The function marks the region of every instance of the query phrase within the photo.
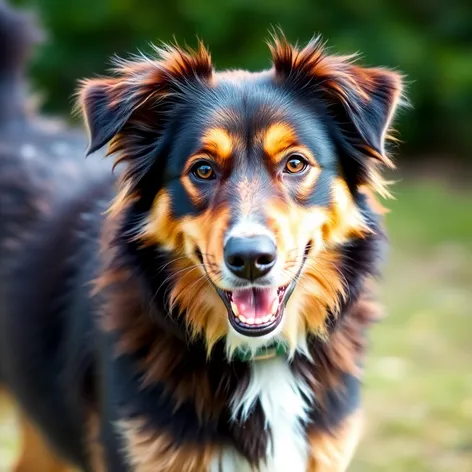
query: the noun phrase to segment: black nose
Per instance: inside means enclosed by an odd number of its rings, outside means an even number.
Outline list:
[[[269,272],[276,262],[276,247],[273,241],[267,236],[255,236],[246,238],[238,237],[231,237],[227,242],[224,249],[224,256],[226,264],[233,274],[241,278],[252,280],[256,279],[265,275]]]

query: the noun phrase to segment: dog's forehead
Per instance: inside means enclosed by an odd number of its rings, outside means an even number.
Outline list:
[[[247,80],[243,79],[239,81],[224,82],[215,86],[211,91],[214,98],[212,108],[208,111],[207,126],[225,128],[231,135],[246,139],[259,134],[271,124],[277,121],[288,120],[290,103],[289,97],[268,80]]]
[[[223,163],[228,161],[237,156],[243,155],[247,157],[251,154],[263,155],[269,158],[276,156],[278,153],[287,149],[300,143],[300,140],[294,127],[289,121],[282,118],[278,119],[273,118],[265,120],[260,120],[257,127],[245,122],[244,118],[241,118],[241,123],[237,126],[226,125],[222,123],[212,124],[205,128],[199,140],[200,149],[210,154]]]
[[[234,79],[230,82],[226,82],[215,89],[215,95],[219,95],[218,106],[211,110],[205,129],[205,133],[210,129],[224,129],[232,139],[233,144],[247,151],[249,146],[259,152],[264,151],[266,155],[274,154],[282,149],[291,145],[301,144],[311,149],[314,154],[318,155],[321,164],[329,166],[335,163],[335,154],[332,141],[329,135],[330,117],[323,109],[323,104],[309,103],[296,93],[284,89],[265,75],[255,74],[254,78],[249,74],[237,73],[242,75],[241,82]]]
[[[335,159],[334,151],[322,116],[314,110],[308,108],[297,98],[281,88],[266,75],[237,72],[237,76],[229,75],[230,79],[222,80],[211,87],[195,96],[189,98],[190,106],[181,117],[181,132],[175,148],[175,158],[180,168],[184,166],[187,159],[199,153],[211,155],[220,159],[230,161],[237,156],[242,159],[252,156],[260,158],[264,155],[270,156],[291,145],[302,144],[312,150],[322,164],[332,164]]]

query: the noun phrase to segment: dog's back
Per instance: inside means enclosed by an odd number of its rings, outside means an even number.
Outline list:
[[[93,367],[83,339],[92,331],[91,311],[85,304],[90,303],[84,274],[95,272],[95,259],[84,255],[97,253],[98,234],[103,212],[112,196],[113,178],[109,163],[99,159],[85,160],[86,141],[81,130],[72,130],[61,124],[27,112],[27,100],[23,73],[28,55],[37,35],[28,18],[0,2],[0,384],[16,398],[23,411],[23,426],[31,432],[30,422],[46,425],[52,441],[62,447],[61,454],[80,464],[83,460],[83,451],[77,450],[77,438],[81,437],[82,410],[79,399],[71,393],[71,385],[88,387]],[[42,470],[39,462],[32,467],[28,462],[31,458],[25,457],[20,460],[19,470]],[[88,315],[73,318],[78,311]],[[29,432],[25,440],[31,441]]]
[[[14,248],[19,248],[31,232],[36,222],[54,213],[52,208],[86,188],[90,181],[109,173],[109,165],[95,160],[86,163],[84,157],[86,142],[82,130],[70,130],[60,122],[46,119],[28,111],[28,102],[24,72],[32,48],[40,36],[39,30],[27,16],[11,9],[1,1],[0,6],[0,222],[0,259],[5,269],[5,258],[12,254]]]

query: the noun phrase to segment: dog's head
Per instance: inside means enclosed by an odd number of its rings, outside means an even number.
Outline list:
[[[126,163],[122,192],[113,208],[119,210],[132,203],[135,210],[132,237],[142,245],[167,254],[167,269],[171,268],[165,293],[192,333],[204,335],[209,349],[224,336],[230,350],[240,344],[255,348],[280,339],[294,350],[303,343],[307,333],[322,332],[327,314],[335,313],[345,290],[345,280],[338,267],[339,248],[356,238],[363,238],[371,231],[356,200],[363,190],[384,190],[377,168],[379,164],[391,165],[383,146],[391,119],[401,96],[401,76],[389,70],[357,67],[350,57],[328,56],[317,39],[301,50],[291,47],[282,36],[271,44],[273,68],[256,74],[242,71],[214,72],[208,51],[202,46],[196,51],[185,51],[176,47],[158,51],[159,58],[118,62],[116,78],[85,81],[80,96],[90,134],[90,153],[109,143],[109,153],[117,155],[117,162]]]

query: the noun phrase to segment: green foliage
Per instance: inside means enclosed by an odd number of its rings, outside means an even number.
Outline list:
[[[405,73],[408,81],[408,94],[415,109],[404,114],[398,124],[408,151],[462,153],[472,145],[472,134],[468,129],[472,120],[472,3],[468,0],[430,0],[426,1],[396,0],[383,1],[369,0],[356,1],[346,0],[315,1],[310,0],[170,0],[166,2],[157,0],[78,0],[69,2],[53,0],[16,0],[20,4],[37,9],[49,36],[48,41],[40,48],[31,69],[35,86],[46,95],[45,108],[50,111],[68,112],[71,98],[77,78],[104,73],[109,65],[109,57],[114,54],[125,55],[138,49],[148,52],[149,42],[172,41],[194,43],[197,35],[210,47],[216,66],[256,69],[269,66],[269,54],[264,42],[272,25],[280,25],[291,41],[307,41],[314,33],[321,32],[335,51],[344,52],[362,51],[364,64],[391,66]]]

